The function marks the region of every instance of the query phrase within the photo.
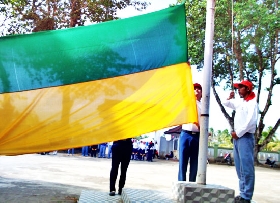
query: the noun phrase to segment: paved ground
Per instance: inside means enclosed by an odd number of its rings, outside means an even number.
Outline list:
[[[0,203],[73,203],[78,200],[82,190],[108,191],[109,185],[109,174],[112,160],[78,156],[80,155],[71,156],[61,153],[57,155],[43,155],[35,154],[15,156],[0,156]],[[173,161],[159,160],[157,159],[153,162],[131,161],[128,169],[126,187],[130,188],[150,190],[157,190],[162,192],[171,193],[172,182],[177,180],[178,162]],[[255,191],[253,200],[258,203],[279,203],[280,199],[279,195],[280,189],[280,170],[277,170],[265,167],[256,167],[256,178]],[[221,185],[233,189],[238,193],[238,183],[234,166],[220,165],[211,164],[207,166],[207,184]]]

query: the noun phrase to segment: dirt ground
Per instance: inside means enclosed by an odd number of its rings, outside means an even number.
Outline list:
[[[79,155],[69,156],[63,152],[56,155],[45,155],[35,154],[15,156],[0,156],[0,203],[75,203],[79,198],[82,190],[92,190],[105,192],[109,192],[109,177],[111,164],[111,160],[106,158],[101,158],[83,157]],[[155,190],[168,193],[171,193],[172,182],[177,181],[178,166],[178,162],[172,161],[160,160],[156,159],[154,162],[138,161],[131,161],[128,169],[126,187],[129,188]],[[265,167],[256,167],[256,178],[255,191],[253,201],[260,203],[276,203],[280,202],[280,198],[278,194],[280,190],[280,171]],[[221,185],[235,190],[238,196],[238,182],[234,166],[210,164],[207,167],[207,184]]]

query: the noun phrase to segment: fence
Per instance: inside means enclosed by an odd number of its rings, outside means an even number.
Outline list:
[[[214,145],[214,147],[208,147],[208,158],[210,161],[214,161],[219,157],[223,157],[226,153],[230,153],[232,158],[234,157],[233,149],[231,148],[226,148],[218,147],[218,145]],[[267,158],[268,158],[272,161],[275,161],[278,166],[280,162],[280,152],[262,151],[258,153],[258,161],[263,164],[264,164]]]

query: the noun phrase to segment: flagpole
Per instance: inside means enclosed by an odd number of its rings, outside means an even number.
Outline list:
[[[200,124],[200,137],[199,146],[198,167],[197,180],[197,184],[201,184],[206,185],[206,175],[208,147],[208,137],[209,115],[210,89],[211,85],[212,66],[213,50],[214,23],[215,5],[215,0],[207,0],[206,21],[205,39],[204,60],[203,76],[202,85],[203,92],[202,101],[201,113]]]

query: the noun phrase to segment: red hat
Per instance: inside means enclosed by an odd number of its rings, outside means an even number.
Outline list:
[[[239,83],[235,83],[233,84],[235,88],[240,88],[240,86],[245,86],[249,88],[249,91],[252,91],[253,89],[253,85],[250,81],[246,80],[243,80],[243,81]]]
[[[198,83],[194,83],[193,86],[194,84],[194,88],[198,88],[202,90],[202,86]]]

